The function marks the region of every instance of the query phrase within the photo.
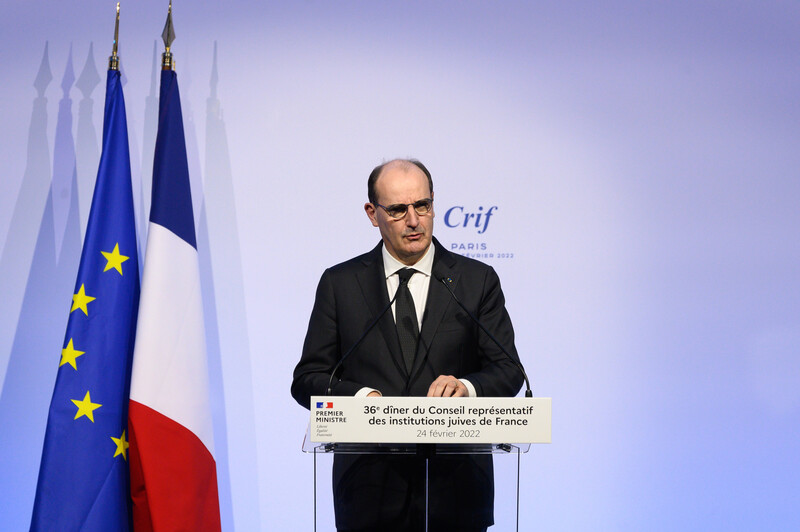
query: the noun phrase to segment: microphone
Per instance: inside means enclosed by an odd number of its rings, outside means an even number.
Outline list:
[[[440,280],[447,290],[453,299],[491,340],[497,345],[502,352],[518,369],[524,378],[526,385],[525,397],[533,397],[528,377],[521,363],[514,358],[509,353],[486,327],[474,316],[472,312],[465,307],[456,296],[449,286],[450,283],[452,283],[452,279],[448,277],[442,277]]]
[[[399,285],[397,290],[396,290],[394,295],[389,302],[368,326],[362,334],[346,352],[340,359],[331,372],[326,393],[325,395],[328,396],[332,394],[332,381],[335,374],[342,364],[348,357],[360,344],[388,310],[395,301],[399,292]]]

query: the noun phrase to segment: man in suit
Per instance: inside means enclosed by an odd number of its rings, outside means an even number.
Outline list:
[[[372,224],[380,230],[381,241],[372,251],[325,270],[319,283],[300,362],[293,373],[292,396],[308,409],[311,395],[324,395],[334,367],[396,295],[395,303],[344,362],[333,379],[332,395],[461,397],[466,396],[515,396],[523,382],[518,369],[461,309],[443,285],[445,281],[460,300],[516,359],[514,336],[497,275],[489,265],[448,252],[433,236],[433,186],[430,172],[417,160],[394,160],[374,168],[368,180],[368,202],[363,206]],[[336,522],[338,531],[424,531],[424,460],[415,456],[337,455],[334,461],[333,481]],[[438,455],[429,461],[429,528],[432,532],[481,531],[493,524],[493,475],[490,455]]]

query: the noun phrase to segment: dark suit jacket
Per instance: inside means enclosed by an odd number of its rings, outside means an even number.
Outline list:
[[[364,386],[379,389],[384,396],[425,396],[432,381],[441,374],[470,380],[479,396],[515,396],[523,380],[518,370],[455,302],[439,279],[452,279],[449,285],[459,299],[515,358],[514,335],[497,275],[489,265],[448,252],[434,239],[435,251],[432,274],[415,363],[410,373],[406,370],[392,313],[387,311],[376,326],[342,365],[332,388],[333,395],[353,395]],[[330,374],[342,355],[351,347],[390,300],[386,284],[380,243],[370,252],[328,269],[323,274],[318,287],[301,358],[294,372],[291,395],[303,406],[309,409],[310,395],[325,395]],[[365,528],[381,520],[394,521],[416,504],[403,494],[414,490],[416,467],[411,459],[387,460],[383,458],[337,456],[334,465],[334,494],[338,528]],[[491,525],[493,492],[491,458],[486,456],[447,458],[440,456],[430,464],[431,518],[441,517],[451,524],[463,519],[470,527]]]

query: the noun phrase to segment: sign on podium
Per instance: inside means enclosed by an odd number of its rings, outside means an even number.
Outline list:
[[[551,398],[496,398],[490,397],[468,398],[386,397],[365,397],[313,396],[311,400],[309,438],[314,443],[335,443],[476,444],[507,442],[524,444],[551,442]]]

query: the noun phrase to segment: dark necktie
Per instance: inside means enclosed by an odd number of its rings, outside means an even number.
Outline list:
[[[416,353],[419,334],[416,311],[414,302],[408,287],[408,282],[411,276],[418,271],[410,268],[403,268],[397,272],[400,280],[396,301],[395,314],[397,330],[402,352],[407,371],[410,373],[413,366],[414,360]]]

